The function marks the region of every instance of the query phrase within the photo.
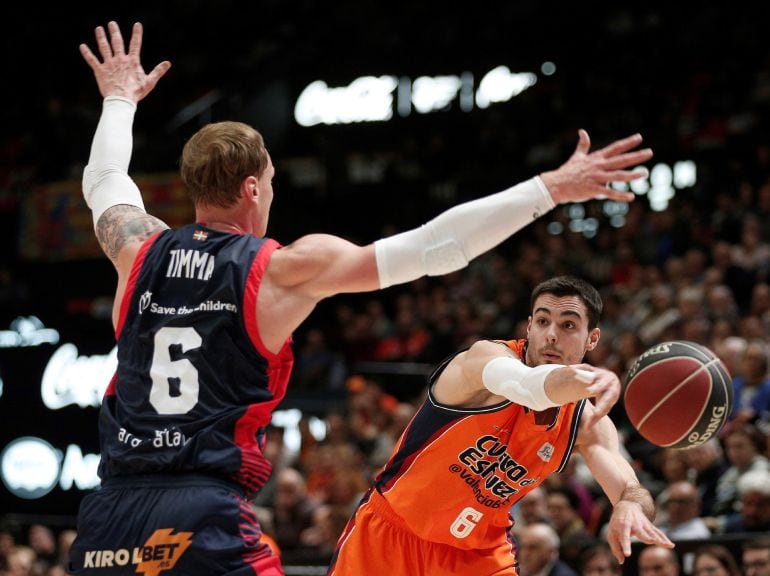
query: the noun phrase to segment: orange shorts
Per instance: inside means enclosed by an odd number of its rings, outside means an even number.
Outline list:
[[[327,576],[414,576],[429,575],[516,576],[515,559],[511,544],[507,542],[496,547],[479,550],[464,550],[445,544],[427,541],[415,535],[389,506],[385,498],[373,489],[369,500],[360,506],[343,533],[337,545],[337,550]]]

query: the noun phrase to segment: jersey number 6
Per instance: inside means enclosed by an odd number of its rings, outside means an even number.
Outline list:
[[[153,359],[150,371],[152,383],[149,399],[150,403],[158,413],[167,415],[188,413],[197,403],[199,395],[199,386],[198,371],[192,363],[186,358],[171,359],[171,346],[181,347],[182,353],[201,346],[202,338],[193,327],[163,327],[155,334]],[[174,389],[172,395],[172,381],[175,381]]]
[[[467,537],[476,526],[478,522],[482,517],[483,513],[478,511],[471,507],[465,507],[453,522],[450,528],[450,533],[457,538],[461,539]]]

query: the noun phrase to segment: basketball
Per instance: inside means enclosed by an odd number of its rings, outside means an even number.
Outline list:
[[[625,409],[631,423],[644,438],[657,446],[684,449],[699,445],[716,435],[725,423],[733,407],[733,391],[731,377],[721,360],[707,347],[688,341],[669,341],[652,346],[639,356],[628,372],[624,394]]]

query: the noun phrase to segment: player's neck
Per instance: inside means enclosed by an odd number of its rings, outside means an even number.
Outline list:
[[[205,221],[199,220],[198,223],[211,229],[223,232],[242,234],[246,233],[246,231],[237,225],[232,223],[225,222],[219,221]]]

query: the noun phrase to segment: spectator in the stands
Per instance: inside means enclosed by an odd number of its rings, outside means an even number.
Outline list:
[[[717,544],[708,544],[700,547],[694,552],[692,563],[692,576],[741,576],[741,571],[732,553],[724,546]]]
[[[557,532],[550,525],[543,523],[536,523],[522,527],[517,533],[517,554],[519,561],[519,576],[577,576],[577,572],[561,559],[559,554],[560,542]]]
[[[581,554],[580,561],[580,576],[621,576],[622,572],[622,568],[613,554],[609,546],[606,542],[600,542],[589,547]]]
[[[770,576],[770,536],[764,535],[758,537],[745,540],[742,547],[742,556],[741,556],[743,572],[745,576]]]
[[[684,451],[690,470],[695,473],[694,482],[697,488],[701,505],[701,516],[712,516],[714,503],[716,496],[717,483],[727,468],[727,464],[725,460],[721,445],[717,438],[712,438],[704,443]]]
[[[726,456],[729,466],[720,478],[717,484],[716,496],[711,515],[727,515],[737,510],[738,498],[736,487],[739,480],[743,475],[751,471],[760,470],[765,471],[770,470],[770,462],[764,453],[766,441],[762,433],[754,426],[750,424],[744,424],[728,430],[722,439]]]
[[[755,470],[742,475],[737,482],[737,489],[739,497],[739,511],[724,518],[724,524],[720,531],[727,533],[770,532],[770,470]]]
[[[706,539],[712,535],[704,519],[700,515],[701,506],[700,499],[696,486],[687,480],[680,480],[669,485],[665,491],[665,496],[662,500],[662,505],[666,513],[666,521],[658,525],[672,541]]]
[[[679,576],[681,569],[681,565],[678,557],[676,553],[673,549],[665,548],[658,546],[645,546],[639,553],[637,561],[638,572],[639,576]]]

